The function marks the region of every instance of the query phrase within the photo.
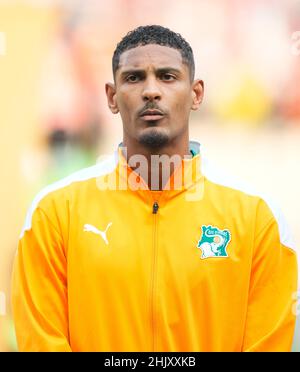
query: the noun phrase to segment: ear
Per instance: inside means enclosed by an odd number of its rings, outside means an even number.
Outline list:
[[[193,98],[191,109],[195,111],[200,107],[200,105],[202,102],[204,94],[204,84],[202,80],[195,80],[192,84],[192,100]]]
[[[116,91],[115,84],[111,83],[106,83],[105,86],[106,95],[109,108],[113,114],[117,114],[119,111],[117,104],[116,97]]]

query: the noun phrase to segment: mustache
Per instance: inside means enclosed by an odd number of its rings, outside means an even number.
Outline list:
[[[149,110],[159,110],[162,114],[166,114],[167,113],[156,104],[158,103],[152,102],[148,102],[140,111],[139,109],[138,116],[141,116],[142,115],[144,111]]]

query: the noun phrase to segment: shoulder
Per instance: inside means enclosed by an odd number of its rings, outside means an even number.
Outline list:
[[[255,216],[257,225],[263,226],[273,220],[275,221],[278,229],[281,243],[286,246],[295,250],[295,246],[289,227],[283,214],[280,208],[274,200],[264,193],[261,192],[252,186],[240,179],[219,168],[209,160],[207,158],[204,153],[202,157],[202,169],[203,175],[221,197],[225,199],[229,199],[238,208],[251,208]]]
[[[115,155],[111,155],[104,158],[95,165],[87,168],[82,169],[66,177],[43,188],[34,198],[28,210],[20,236],[21,239],[25,232],[25,231],[30,230],[33,216],[36,210],[40,208],[46,213],[55,207],[59,208],[63,208],[64,202],[68,200],[71,197],[72,193],[77,193],[84,189],[93,180],[111,173],[115,169],[116,165]]]

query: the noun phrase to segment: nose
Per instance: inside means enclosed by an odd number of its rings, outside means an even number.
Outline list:
[[[161,99],[161,93],[157,80],[154,78],[149,78],[145,80],[145,83],[143,88],[142,97],[144,101],[156,101]]]

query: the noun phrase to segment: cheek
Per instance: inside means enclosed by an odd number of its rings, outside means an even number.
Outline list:
[[[131,93],[120,91],[118,95],[117,96],[117,101],[119,109],[121,114],[123,113],[124,115],[128,116],[136,111],[137,107],[137,102],[134,94],[130,92]]]
[[[174,110],[178,113],[185,113],[189,114],[193,100],[192,94],[190,90],[183,90],[174,95],[174,99],[172,100],[172,104],[171,104]]]

